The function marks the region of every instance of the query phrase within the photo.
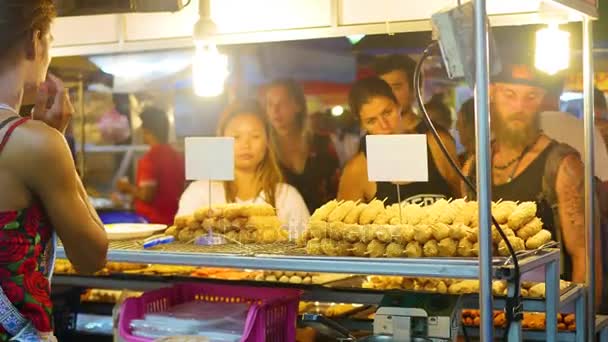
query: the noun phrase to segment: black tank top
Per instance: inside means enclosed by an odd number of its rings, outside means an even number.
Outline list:
[[[557,225],[554,221],[554,217],[553,210],[544,195],[542,184],[548,157],[553,149],[557,147],[558,143],[553,140],[524,171],[510,182],[504,184],[492,186],[492,198],[494,201],[503,200],[520,201],[532,201],[537,203],[537,217],[542,219],[544,228],[550,231],[554,240],[558,236],[556,229]],[[571,257],[566,253],[562,253],[563,263],[562,276],[566,279],[571,279],[572,267]]]
[[[447,182],[440,173],[433,159],[430,149],[427,144],[428,164],[428,182],[414,182],[403,185],[399,185],[402,203],[420,204],[424,206],[432,204],[440,199],[447,199],[455,197],[452,190]],[[375,197],[381,200],[387,199],[385,204],[390,205],[398,202],[397,190],[395,184],[388,182],[376,182],[377,188]],[[429,130],[424,122],[420,122],[415,130],[417,134],[426,134]],[[366,154],[365,137],[363,137],[361,143],[362,151]]]

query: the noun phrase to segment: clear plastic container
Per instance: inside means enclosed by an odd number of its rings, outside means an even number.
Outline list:
[[[133,320],[130,325],[134,335],[149,338],[156,338],[180,335],[196,335],[208,337],[213,342],[226,342],[239,341],[244,330],[250,305],[243,303],[232,303],[210,302],[192,301],[187,303],[174,306],[165,311],[146,314],[143,320]]]

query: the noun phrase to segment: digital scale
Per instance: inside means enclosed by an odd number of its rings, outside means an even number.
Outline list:
[[[373,326],[373,335],[357,339],[351,335],[349,331],[333,321],[317,314],[303,314],[303,322],[325,331],[330,330],[334,332],[329,335],[339,341],[366,342],[383,341],[406,342],[456,342],[460,325],[461,313],[461,303],[460,296],[419,293],[413,294],[387,294],[383,299],[375,315]]]

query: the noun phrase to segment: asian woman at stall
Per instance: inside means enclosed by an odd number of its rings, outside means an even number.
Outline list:
[[[380,78],[370,77],[356,82],[349,95],[349,101],[351,112],[359,119],[361,128],[371,135],[402,134],[426,134],[428,146],[428,182],[413,182],[399,185],[403,202],[425,205],[429,205],[442,198],[446,199],[459,197],[459,179],[423,122],[419,124],[412,130],[406,129],[402,120],[401,110],[396,97],[388,84]],[[345,166],[340,182],[338,198],[342,200],[356,200],[369,201],[375,198],[382,200],[386,199],[386,204],[398,203],[396,185],[388,182],[370,182],[368,179],[365,140],[363,138],[361,151]],[[440,133],[450,153],[456,159],[456,150],[452,138],[443,129]]]
[[[52,0],[0,0],[0,117],[0,230],[0,305],[0,340],[5,341],[19,334],[18,341],[53,341],[52,309],[49,278],[54,258],[54,232],[61,239],[68,258],[79,272],[92,273],[102,268],[105,264],[108,243],[104,228],[95,211],[89,203],[85,190],[78,176],[67,144],[63,134],[73,113],[68,93],[60,80],[46,73],[50,62],[51,24],[56,12]],[[35,103],[32,117],[19,117],[20,108],[23,103]]]
[[[217,182],[211,182],[211,204],[236,203],[268,203],[276,208],[278,217],[285,226],[300,228],[308,221],[309,212],[301,195],[294,187],[284,183],[273,145],[270,136],[270,126],[259,106],[254,102],[243,102],[230,107],[229,111],[225,113],[218,130],[218,135],[234,138],[235,181]],[[189,215],[201,207],[209,205],[209,181],[196,181],[189,185],[181,197],[179,205],[178,215]]]
[[[313,134],[309,128],[309,121],[305,96],[301,88],[295,81],[288,79],[274,81],[267,86],[265,94],[266,113],[271,124],[271,136],[278,149],[278,160],[284,176],[287,183],[295,187],[301,194],[311,212],[336,196],[339,178],[340,168],[339,159],[330,136],[321,134]]]

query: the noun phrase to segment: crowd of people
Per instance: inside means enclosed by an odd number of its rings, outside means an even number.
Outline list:
[[[426,205],[438,200],[462,197],[475,198],[475,193],[465,187],[413,105],[413,75],[415,63],[410,57],[396,55],[378,59],[375,75],[356,81],[349,94],[350,110],[365,134],[425,134],[428,142],[428,181],[395,184],[368,181],[365,136],[361,137],[358,152],[342,167],[332,137],[311,131],[304,92],[294,80],[277,80],[267,85],[261,101],[243,100],[232,104],[223,116],[218,129],[218,135],[235,138],[235,180],[223,182],[196,181],[185,187],[183,158],[168,143],[168,122],[164,111],[148,107],[141,115],[145,142],[152,148],[138,163],[136,182],[121,181],[116,187],[134,198],[136,211],[152,222],[170,224],[175,215],[189,214],[208,203],[208,188],[212,193],[212,203],[269,203],[276,207],[279,218],[287,225],[304,224],[314,210],[330,199],[369,201],[374,198],[385,199],[387,204],[397,203],[396,185],[405,202]],[[55,11],[51,0],[0,1],[0,40],[4,47],[0,53],[0,184],[3,190],[0,196],[0,311],[12,313],[0,316],[0,340],[19,334],[35,334],[46,340],[53,339],[49,277],[54,232],[60,237],[71,262],[81,272],[93,272],[104,266],[108,243],[103,225],[89,202],[63,135],[73,111],[67,91],[59,79],[47,74],[49,64],[50,28]],[[490,96],[492,125],[492,192],[494,200],[533,201],[538,203],[538,214],[562,247],[564,279],[582,283],[588,270],[585,263],[584,190],[581,147],[569,139],[582,140],[582,122],[557,132],[551,129],[556,117],[556,94],[561,93],[560,87],[549,83],[531,67],[524,65],[505,65],[501,74],[492,79]],[[456,127],[465,152],[457,156],[454,138],[449,134],[452,124],[451,117],[440,97],[433,97],[428,106],[449,155],[464,167],[464,173],[475,178],[474,111],[473,99],[466,101],[458,111]],[[597,94],[598,146],[606,154],[607,111],[603,94]],[[608,166],[598,157],[598,198],[605,198]],[[597,290],[603,290],[601,238],[597,240]],[[33,104],[31,117],[20,117],[20,108],[27,104]],[[600,200],[602,216],[606,217],[606,200]]]

